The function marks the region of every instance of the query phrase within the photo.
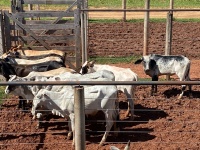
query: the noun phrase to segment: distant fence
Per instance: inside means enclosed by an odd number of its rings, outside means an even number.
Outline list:
[[[89,17],[87,18],[90,18],[90,13],[98,13],[101,17],[101,14],[108,12],[107,13],[109,19],[115,19],[115,15],[113,14],[113,16],[110,14],[114,13],[121,13],[122,15],[121,20],[125,22],[126,22],[126,19],[127,13],[134,12],[143,12],[144,14],[143,19],[144,17],[144,27],[143,32],[144,30],[143,37],[143,48],[142,46],[143,51],[143,55],[145,55],[149,53],[149,40],[151,35],[150,34],[149,27],[150,29],[149,21],[150,23],[150,12],[156,12],[161,13],[165,12],[166,14],[165,19],[166,17],[166,26],[164,27],[166,31],[165,34],[165,47],[163,51],[163,54],[167,55],[171,55],[172,53],[172,48],[173,30],[173,17],[174,17],[173,13],[176,12],[186,12],[190,11],[194,12],[200,12],[200,9],[174,9],[173,4],[173,0],[170,0],[169,5],[169,9],[154,9],[150,8],[150,0],[145,0],[145,4],[144,9],[127,9],[126,6],[126,0],[123,0],[122,3],[123,6],[122,9],[93,9],[89,9],[88,10],[86,6],[85,9],[80,10]],[[92,49],[90,41],[91,34],[93,34],[93,32],[94,31],[86,33],[88,34],[88,40],[89,46],[87,43],[87,49],[86,53],[88,53],[90,51],[95,51],[95,49]],[[106,32],[106,28],[102,34],[111,34]],[[111,39],[107,39],[108,41],[115,42],[115,40]],[[123,47],[123,45],[118,45],[118,47]],[[105,51],[113,51],[109,49]],[[101,19],[104,19],[102,16]],[[91,19],[93,19],[92,16]],[[99,38],[95,39],[98,40],[98,39]],[[100,34],[102,33],[97,33]],[[125,49],[124,52],[126,51]]]

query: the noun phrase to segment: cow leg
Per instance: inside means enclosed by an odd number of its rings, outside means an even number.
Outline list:
[[[188,85],[189,91],[189,98],[193,98],[192,91],[192,85]]]
[[[180,81],[190,81],[190,79],[188,75],[184,76],[183,73],[179,72],[181,73],[177,73],[177,75],[180,79]],[[181,99],[183,96],[186,89],[186,85],[181,85],[181,93],[178,97],[178,99]],[[189,84],[189,92],[191,92],[191,87]]]
[[[183,95],[186,88],[186,85],[182,85],[181,92],[181,93],[178,98],[179,99],[181,99]]]
[[[38,121],[37,125],[37,129],[41,128],[42,126],[43,117],[42,113],[37,113],[36,118],[37,116]]]
[[[18,108],[22,108],[22,99],[24,99],[20,96],[18,97],[19,99]]]
[[[134,120],[134,97],[133,93],[134,95],[133,90],[134,90],[132,86],[130,86],[130,89],[124,89],[124,91],[127,97],[128,103],[128,109],[125,114],[126,118],[129,114],[130,111],[131,113],[131,120]]]
[[[68,125],[69,131],[68,132],[67,139],[70,140],[73,136],[72,130],[71,121],[70,120],[72,119],[68,118],[67,121],[68,119]]]
[[[71,130],[73,134],[73,140],[72,145],[74,148],[75,144],[75,119],[74,114],[71,113],[69,116],[70,120],[69,119],[70,125],[69,126],[69,130]],[[68,134],[69,136],[70,131]]]
[[[155,93],[157,93],[157,85],[152,85],[151,94],[152,97],[154,94]],[[152,81],[158,81],[158,77],[159,76],[155,75],[152,77]]]
[[[117,118],[117,114],[116,110],[109,110],[106,112],[104,112],[106,121],[106,130],[99,145],[99,146],[103,146],[103,144],[104,144],[111,129],[114,123],[114,120],[115,122]]]
[[[192,92],[192,85],[188,85],[189,93],[189,98],[192,98],[193,97]],[[186,81],[190,81],[190,77],[188,76],[187,75]]]
[[[18,108],[22,108],[23,112],[26,108],[26,100],[22,98],[24,97],[19,96],[19,101]]]
[[[120,132],[119,122],[118,122],[120,119],[119,114],[119,110],[116,110],[116,114],[117,112],[116,117],[117,115],[116,120],[118,121],[115,121],[113,127],[114,125],[114,132],[115,130],[114,135],[116,138],[118,135],[119,130]]]

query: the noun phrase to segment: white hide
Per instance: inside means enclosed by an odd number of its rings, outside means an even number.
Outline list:
[[[117,98],[117,90],[116,86],[110,85],[106,86],[100,85],[97,85],[93,86],[84,86],[85,109],[85,114],[88,115],[94,115],[100,110],[104,111],[106,122],[106,131],[100,143],[101,146],[106,140],[108,133],[117,117],[116,105],[115,105]],[[73,86],[63,86],[63,87],[59,92],[45,89],[41,89],[34,98],[33,100],[32,115],[37,117],[37,113],[40,113],[40,109],[44,108],[48,110],[51,110],[53,114],[68,118],[67,117],[69,116],[71,122],[71,126],[69,123],[70,130],[74,133],[74,90]],[[97,81],[98,81],[102,79],[100,77]],[[105,81],[106,79],[105,78],[101,80]],[[107,81],[111,81],[108,78]],[[73,145],[74,143],[74,137],[73,139]]]
[[[80,74],[75,74],[68,72],[66,72],[62,74],[51,77],[37,76],[31,78],[35,81],[109,81],[114,81],[115,79],[115,77],[113,73],[109,71],[105,70],[103,70],[89,74],[82,75]],[[51,89],[55,91],[59,91],[63,86],[63,85],[58,86],[60,85],[52,86],[54,85],[48,85],[50,86],[46,86],[46,88]],[[34,95],[41,89],[40,87],[39,90],[37,86],[33,86],[35,87],[32,87],[32,91],[34,94]]]
[[[15,82],[22,81],[40,81],[44,82],[49,81],[98,81],[112,81],[115,79],[113,73],[109,71],[103,70],[101,71],[89,74],[84,75],[76,74],[70,72],[66,72],[62,74],[51,77],[39,76],[31,76],[35,74],[34,73],[27,75],[29,76],[23,77],[19,77],[15,75],[14,75],[10,78],[8,82],[15,81]],[[8,87],[10,86],[6,86],[5,91],[6,95],[7,94],[11,93],[17,96],[21,96],[26,99],[31,101],[41,88],[42,89],[47,88],[45,89],[50,89],[53,91],[59,91],[65,86],[61,85],[60,86],[58,85],[55,86],[51,85],[35,85],[33,86],[29,85],[25,86],[16,85],[15,88],[10,91]],[[100,78],[102,79],[99,79]]]
[[[49,57],[46,57],[42,59],[32,60],[22,59],[18,58],[8,57],[10,65],[11,64],[26,65],[32,65],[36,64],[43,63],[50,61],[64,62],[63,61],[60,57],[51,56],[47,56]]]
[[[107,65],[93,64],[92,67],[89,67],[88,72],[89,74],[98,71],[96,72],[103,70],[107,70],[113,72],[113,73],[115,77],[115,81],[137,81],[138,79],[138,78],[137,74],[133,72],[130,68],[122,68],[114,66]],[[133,120],[134,116],[134,99],[135,87],[131,85],[117,85],[117,88],[118,90],[123,92],[127,96],[128,104],[129,105],[128,108],[126,115],[128,115],[129,111],[131,111],[131,117]],[[90,62],[86,61],[83,65],[84,66],[88,64]],[[80,72],[82,75],[82,70]]]
[[[172,75],[176,74],[180,79],[181,81],[185,80],[186,73],[187,73],[190,66],[190,61],[187,57],[181,56],[176,56],[170,55],[172,56],[154,55],[146,55],[148,56],[143,56],[143,61],[146,63],[143,63],[144,70],[146,74],[152,77],[152,76],[157,75],[157,76],[164,75]],[[153,69],[149,68],[149,64],[152,59],[156,61],[156,65]],[[176,59],[176,57],[181,57],[182,59],[183,60]],[[167,59],[168,57],[168,61]]]
[[[143,62],[143,68],[145,73],[151,77],[153,81],[153,78],[158,77],[162,75],[175,75],[175,74],[179,77],[180,81],[190,81],[189,73],[190,69],[190,61],[187,57],[180,55],[172,55],[168,56],[152,54],[144,56],[143,57],[135,62],[135,64],[139,64],[139,63]],[[184,87],[187,87],[184,85],[182,85],[182,91],[178,98],[181,99],[184,93]],[[190,90],[191,92],[191,86],[189,86]],[[152,89],[154,88],[154,85],[153,84]],[[156,88],[157,91],[157,86],[155,86]],[[153,94],[153,89],[152,92]]]
[[[46,50],[42,51],[34,50],[17,50],[18,53],[20,53],[20,55],[25,56],[38,56],[42,55],[55,54],[59,55],[63,57],[65,56],[65,52],[58,50]]]
[[[65,72],[76,73],[76,71],[72,69],[63,67],[60,67],[60,68],[47,71],[43,72],[40,72],[34,71],[31,72],[25,77],[28,78],[36,76],[42,76],[49,77],[65,73]]]

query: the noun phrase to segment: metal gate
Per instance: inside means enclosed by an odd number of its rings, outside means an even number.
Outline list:
[[[1,11],[0,18],[0,26],[1,24],[0,33],[1,38],[0,45],[0,49],[2,53],[7,51],[14,45],[22,45],[23,49],[44,50],[54,49],[61,50],[66,52],[66,56],[65,61],[68,66],[74,69],[80,68],[81,62],[81,16],[80,10],[82,5],[81,0],[11,0],[11,12],[5,10]],[[66,6],[66,10],[47,10],[45,7],[52,5],[54,6],[59,5]],[[44,7],[43,11],[40,7]],[[39,10],[37,6],[40,6]]]

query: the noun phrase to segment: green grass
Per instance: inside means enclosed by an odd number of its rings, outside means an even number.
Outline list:
[[[0,86],[0,109],[1,107],[2,102],[3,104],[3,100],[6,96],[4,90],[5,90],[5,86]]]
[[[89,19],[89,21],[88,19],[89,23],[118,23],[122,21],[121,19]],[[185,19],[187,18],[181,19],[177,18],[173,18],[173,21],[176,22],[200,22],[200,19],[198,18],[191,18]],[[164,23],[166,22],[166,18],[150,18],[150,22],[155,22],[159,23],[160,22],[164,22]],[[143,23],[144,21],[144,19],[127,19],[126,22],[135,23]]]
[[[102,64],[110,64],[125,63],[132,63],[136,61],[137,59],[141,58],[141,55],[134,55],[136,56],[121,57],[90,57],[89,60],[92,61],[90,60],[94,60],[97,62],[95,63]]]
[[[122,0],[89,0],[88,3],[89,7],[94,7],[99,8],[103,7],[114,8],[121,8],[122,6]],[[200,1],[198,0],[174,0],[174,8],[183,8],[181,7],[188,8],[198,8],[200,5]],[[163,8],[169,8],[169,0],[151,0],[150,3],[150,7],[156,8],[154,7]],[[128,9],[133,8],[144,8],[145,2],[145,0],[127,0],[127,7]]]
[[[185,19],[187,18],[181,19],[174,18],[173,21],[179,22],[183,22],[181,23],[186,22],[200,22],[200,19],[196,18],[191,18]]]
[[[121,19],[89,19],[89,21],[88,19],[89,23],[118,23],[122,21]],[[142,22],[143,24],[144,20],[145,19],[127,19],[126,22],[135,23],[141,23]],[[166,22],[166,19],[164,18],[150,18],[150,22]],[[189,19],[194,21],[195,21],[195,20],[199,22],[200,22],[200,19]],[[178,20],[179,19],[175,20],[178,21]],[[182,20],[184,20],[183,18]]]

